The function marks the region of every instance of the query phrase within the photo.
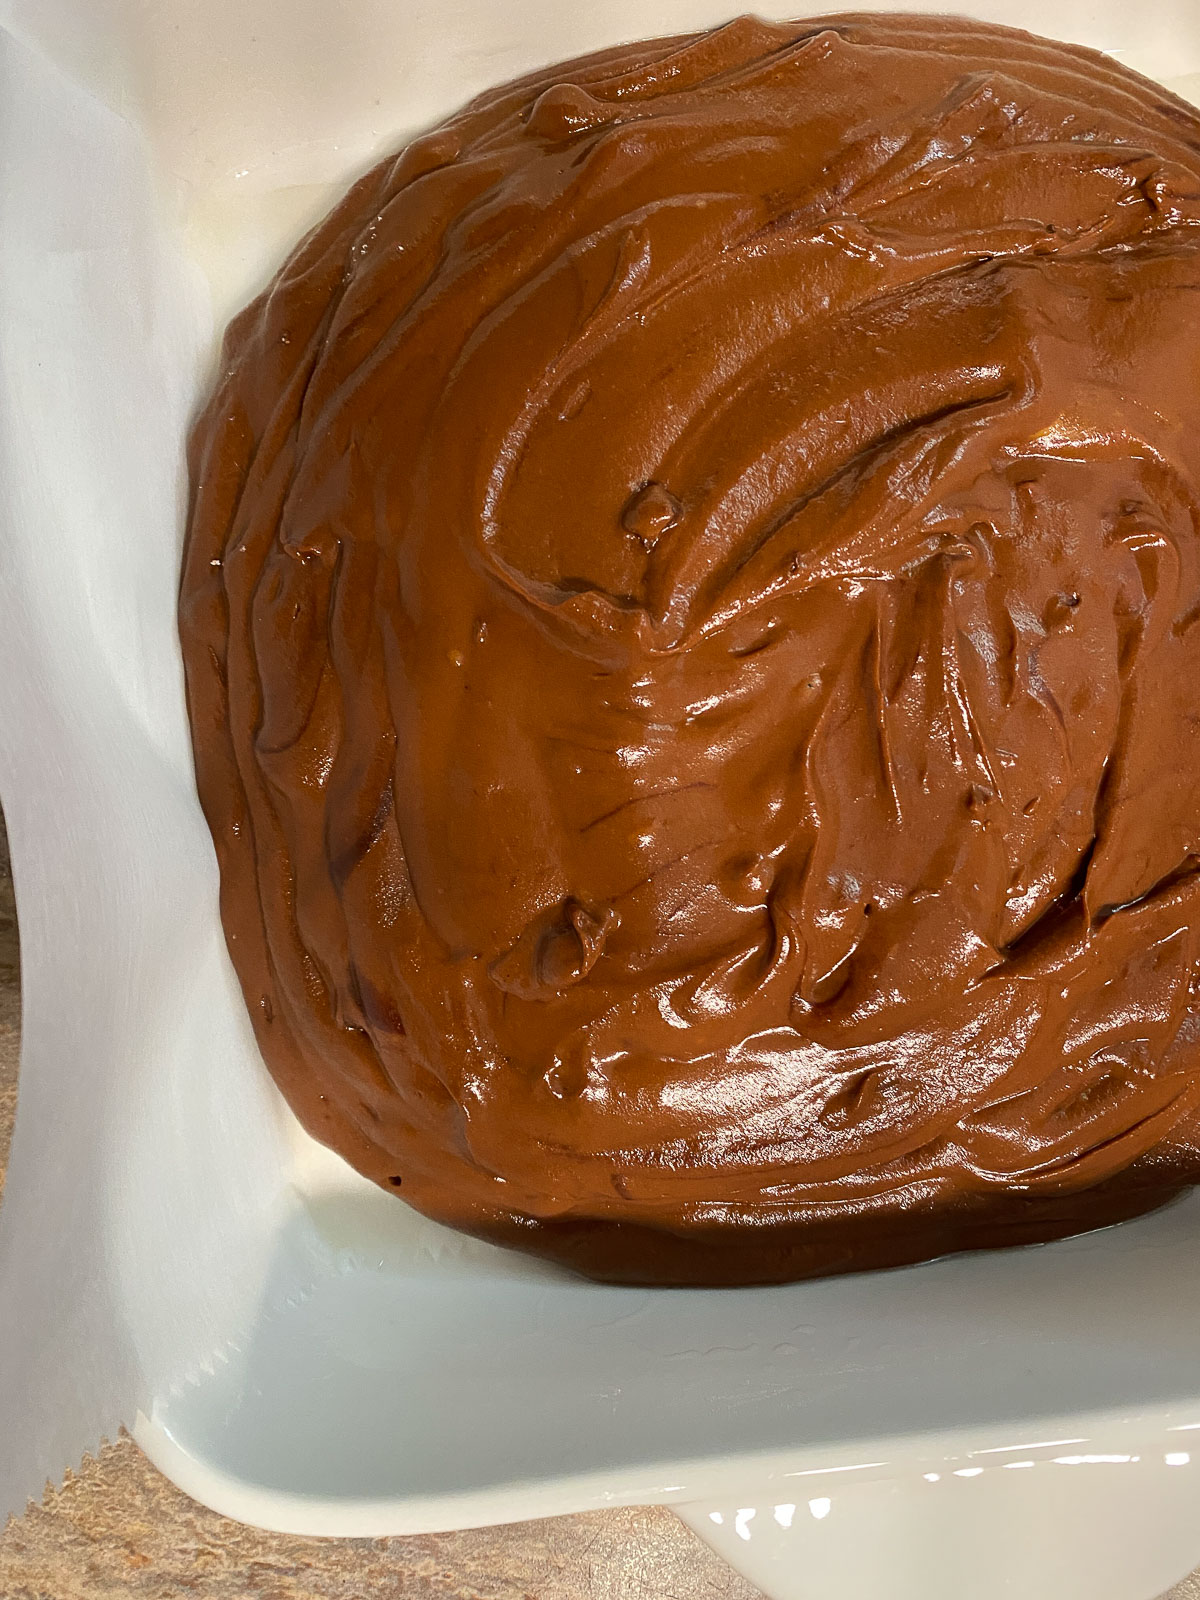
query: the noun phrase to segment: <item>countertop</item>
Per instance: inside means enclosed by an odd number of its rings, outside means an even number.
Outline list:
[[[190,1501],[154,1469],[129,1437],[124,1435],[85,1461],[0,1533],[0,1600],[321,1600],[760,1600],[758,1592],[730,1571],[667,1510],[660,1508],[632,1508],[417,1538],[319,1540],[270,1534],[236,1524]],[[19,1019],[17,927],[3,820],[0,816],[0,1194],[16,1102]],[[1162,1600],[1200,1600],[1199,1570]]]

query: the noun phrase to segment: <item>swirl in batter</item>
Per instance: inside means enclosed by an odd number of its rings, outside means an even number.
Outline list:
[[[434,1218],[610,1278],[654,1282],[761,1282],[918,1259],[951,1249],[1050,1237],[1144,1210],[1196,1178],[1200,1063],[1200,116],[1102,55],[970,21],[850,14],[789,25],[742,19],[710,33],[620,47],[495,90],[364,177],[228,331],[221,383],[197,427],[181,618],[199,788],[221,860],[224,925],[266,1062],[306,1128]]]

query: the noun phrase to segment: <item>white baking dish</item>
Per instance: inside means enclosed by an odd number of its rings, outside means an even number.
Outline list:
[[[296,234],[369,159],[493,81],[596,45],[723,20],[730,8],[710,0],[563,6],[560,0],[258,0],[91,5],[85,0],[0,0],[0,422],[0,789],[9,821],[23,938],[25,1018],[19,1119],[0,1233],[0,1511],[14,1509],[125,1419],[154,1460],[189,1493],[236,1518],[296,1532],[374,1535],[464,1526],[628,1502],[669,1502],[778,1600],[807,1595],[1149,1600],[1200,1559],[1200,1374],[1200,1193],[1146,1219],[1065,1243],[777,1290],[665,1292],[598,1287],[444,1231],[367,1184],[297,1131],[259,1062],[220,938],[213,856],[192,788],[173,608],[183,488],[180,441],[211,364],[215,326],[259,284]],[[1178,87],[1200,86],[1200,9],[1194,0],[995,1],[962,9],[1102,46]]]

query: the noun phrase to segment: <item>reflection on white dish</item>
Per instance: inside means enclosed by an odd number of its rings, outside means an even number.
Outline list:
[[[1022,1442],[971,1452],[966,1461],[952,1457],[924,1471],[884,1469],[829,1481],[823,1493],[806,1499],[781,1495],[779,1481],[743,1491],[736,1501],[682,1507],[680,1513],[693,1529],[772,1600],[831,1600],[831,1596],[882,1600],[1143,1600],[1156,1600],[1200,1560],[1200,1482],[1189,1451],[1171,1448],[1171,1433],[1195,1428],[1190,1422],[1163,1431],[1152,1450],[1104,1448],[1128,1430],[1113,1424],[1109,1436]]]

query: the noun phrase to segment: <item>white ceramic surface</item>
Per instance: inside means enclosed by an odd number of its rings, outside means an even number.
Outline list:
[[[1045,1429],[1001,1447],[984,1445],[959,1454],[932,1451],[922,1459],[779,1477],[719,1503],[682,1507],[683,1519],[774,1600],[1070,1600],[1154,1600],[1200,1563],[1200,1434],[1191,1429],[1076,1417],[1064,1419],[1064,1430]]]
[[[3,103],[5,151],[24,150],[29,171],[0,173],[0,517],[0,771],[25,941],[26,1037],[17,1135],[0,1236],[0,1360],[5,1379],[0,1487],[15,1504],[122,1419],[180,1486],[233,1517],[298,1532],[376,1534],[452,1527],[639,1501],[669,1502],[776,1600],[803,1596],[1148,1600],[1200,1559],[1200,1490],[1187,1441],[1200,1416],[1200,1193],[1125,1227],[1045,1247],[774,1290],[653,1292],[592,1286],[425,1223],[297,1133],[267,1083],[246,1026],[216,923],[216,871],[191,788],[171,607],[181,492],[177,441],[212,354],[206,292],[219,319],[258,284],[294,233],[370,157],[478,89],[525,67],[619,39],[722,20],[731,8],[714,0],[562,6],[561,0],[238,0],[0,1],[0,21],[62,65],[62,81],[0,50],[0,68],[27,81]],[[1200,72],[1200,9],[1195,0],[982,0],[963,9],[1099,44],[1161,77]],[[145,148],[175,230],[153,238],[145,225]],[[96,92],[146,133],[144,150],[127,122],[83,102]]]

